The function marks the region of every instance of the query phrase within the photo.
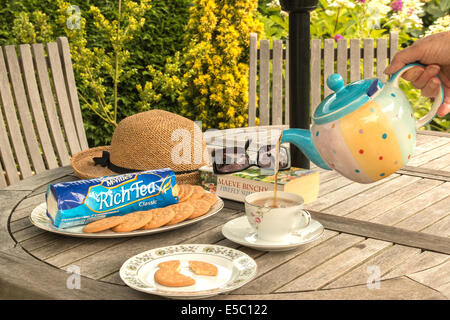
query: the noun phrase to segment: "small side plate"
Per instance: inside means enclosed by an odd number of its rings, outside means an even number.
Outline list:
[[[256,262],[246,254],[237,250],[223,246],[202,244],[183,244],[153,249],[139,254],[128,259],[122,266],[120,270],[120,277],[128,286],[136,290],[169,298],[180,299],[196,299],[210,297],[222,293],[237,289],[247,283],[255,277],[257,269]],[[195,279],[196,283],[192,286],[180,287],[167,287],[159,284],[154,281],[154,274],[158,268],[158,264],[170,260],[180,260],[181,264],[181,268],[180,272]],[[218,268],[218,272],[217,276],[206,276],[196,275],[189,270],[188,264],[190,260],[195,260],[202,261],[214,264]]]

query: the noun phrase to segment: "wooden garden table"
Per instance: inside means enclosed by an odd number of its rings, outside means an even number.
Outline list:
[[[224,210],[209,218],[177,230],[142,237],[109,239],[84,239],[60,236],[35,228],[29,221],[28,216],[33,208],[44,201],[46,186],[51,182],[77,180],[70,167],[55,169],[24,180],[0,191],[0,298],[55,299],[159,299],[159,297],[138,292],[126,286],[120,279],[118,271],[124,261],[139,252],[163,246],[186,243],[202,243],[223,245],[242,250],[254,258],[258,266],[257,277],[244,286],[228,294],[216,296],[211,299],[449,299],[450,293],[450,134],[423,132],[418,134],[418,144],[415,155],[406,168],[374,184],[364,185],[354,183],[333,172],[321,171],[321,186],[318,200],[308,205],[313,217],[321,222],[327,228],[319,240],[290,251],[280,252],[262,252],[237,245],[222,237],[221,230],[224,223],[243,214],[242,204],[227,201]],[[65,270],[72,265],[79,266],[82,276],[80,289],[68,289],[66,283],[69,275]],[[373,277],[378,275],[381,280],[377,285]]]

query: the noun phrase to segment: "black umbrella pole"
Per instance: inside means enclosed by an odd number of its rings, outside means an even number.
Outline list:
[[[287,11],[289,14],[289,79],[290,90],[289,95],[289,101],[290,127],[310,130],[310,124],[310,11],[314,10],[317,6],[319,0],[279,0],[283,11]],[[310,162],[301,151],[294,147],[291,147],[291,162],[292,166],[310,169]]]
[[[310,15],[309,11],[303,11],[301,12],[290,12],[289,17],[289,62],[290,74],[289,84],[290,86],[289,97],[290,105],[289,103],[290,128],[300,128],[309,130],[310,126],[310,40]],[[292,166],[308,169],[310,168],[310,163],[309,159],[305,157],[301,151],[295,147],[291,147],[291,160]]]

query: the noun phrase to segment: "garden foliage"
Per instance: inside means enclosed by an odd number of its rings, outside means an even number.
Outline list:
[[[127,31],[128,39],[120,38],[123,47],[113,47],[113,30],[108,30],[108,24],[113,24],[118,18],[118,0],[80,0],[73,4],[79,8],[78,17],[76,8],[67,9],[72,3],[52,0],[0,0],[0,45],[53,41],[59,36],[68,36],[71,47],[76,79],[88,141],[91,146],[109,144],[116,123],[125,117],[140,111],[139,105],[141,98],[135,86],[151,79],[146,66],[151,65],[157,70],[163,69],[167,58],[172,56],[184,47],[184,30],[189,17],[190,0],[172,0],[130,1],[126,0],[122,1],[122,27],[126,28],[130,21],[125,20],[131,16],[135,18],[138,29]],[[139,7],[142,1],[152,7],[147,9],[142,17],[146,22],[140,26],[139,14],[132,13],[127,14],[126,4],[136,3]],[[117,90],[117,100],[114,93],[115,50],[120,53],[119,70],[120,75]],[[68,29],[68,22],[74,24],[79,23],[81,28]],[[95,81],[91,83],[87,69],[88,64],[92,75]],[[117,112],[115,112],[115,101],[117,101]],[[172,104],[172,110],[177,109]],[[158,108],[157,104],[151,108]],[[103,115],[104,120],[97,113]]]
[[[434,33],[450,30],[450,0],[333,0],[319,0],[317,9],[311,12],[311,37],[321,39],[332,38],[336,41],[340,39],[388,37],[390,31],[398,32],[400,47],[406,47],[419,38]],[[264,24],[265,34],[269,37],[286,39],[288,34],[289,20],[288,14],[282,11],[278,0],[259,0],[258,16]],[[431,109],[431,103],[429,99],[421,96],[420,91],[414,88],[408,83],[401,80],[401,87],[407,95],[414,109],[417,118],[426,114]],[[424,128],[435,130],[448,130],[450,126],[450,114],[443,118],[435,118]]]
[[[149,71],[153,76],[152,81],[146,83],[144,87],[138,87],[142,97],[142,108],[150,108],[162,100],[169,101],[178,106],[178,112],[183,115],[202,122],[203,129],[216,128],[222,129],[246,126],[248,118],[248,89],[249,33],[254,32],[261,33],[262,25],[255,19],[252,13],[257,10],[257,0],[225,0],[221,1],[205,0],[193,0],[185,35],[186,46],[180,53],[169,59],[163,71],[159,71],[149,65]]]
[[[281,11],[278,0],[77,0],[76,4],[65,0],[0,0],[0,45],[53,41],[59,36],[67,36],[69,39],[77,84],[88,141],[91,146],[108,144],[117,123],[125,117],[141,111],[158,108],[178,113],[195,120],[201,120],[204,129],[238,127],[247,125],[248,85],[248,42],[250,31],[268,38],[286,38],[288,33],[288,14]],[[389,31],[398,30],[402,46],[406,46],[419,37],[450,29],[450,0],[319,0],[319,7],[311,13],[311,32],[313,38],[361,38],[387,36]],[[429,109],[429,103],[407,84],[401,84],[406,87],[410,99],[414,101],[416,115],[420,116]],[[450,122],[448,118],[436,119],[427,128],[446,130]]]

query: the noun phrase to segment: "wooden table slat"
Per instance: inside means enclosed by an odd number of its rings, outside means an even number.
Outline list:
[[[392,270],[403,261],[407,259],[420,254],[421,249],[398,245],[393,245],[385,249],[374,255],[356,268],[347,273],[325,286],[324,289],[328,289],[353,286],[364,284],[371,280],[368,278],[377,270],[379,270],[381,276]]]
[[[308,272],[303,274],[288,284],[278,289],[277,292],[289,292],[303,290],[318,290],[347,272],[378,252],[391,245],[389,242],[372,239],[368,239],[353,246],[347,250],[332,258]]]

